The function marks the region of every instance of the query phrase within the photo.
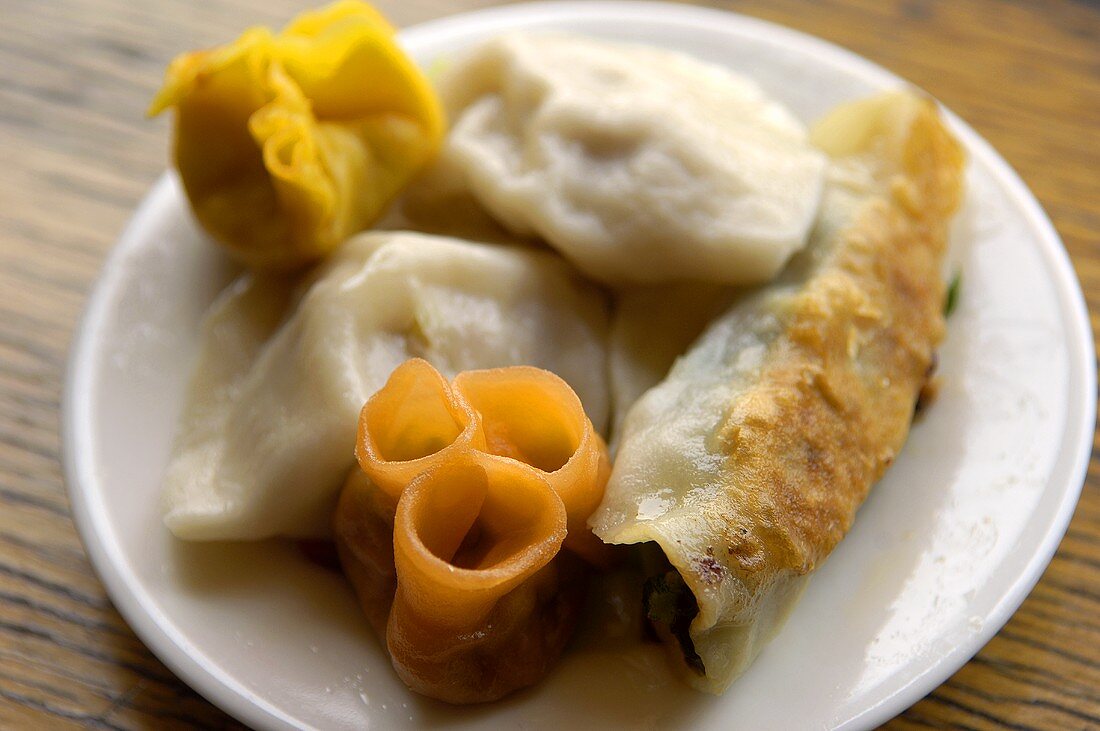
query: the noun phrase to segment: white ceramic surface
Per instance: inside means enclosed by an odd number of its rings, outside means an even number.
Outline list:
[[[623,637],[597,642],[591,627],[544,683],[496,705],[457,710],[415,697],[395,678],[341,578],[303,560],[295,549],[283,544],[188,545],[172,540],[160,521],[157,490],[197,340],[199,316],[233,271],[192,223],[176,179],[166,175],[144,201],[104,268],[73,351],[64,405],[64,451],[74,515],[88,552],[121,613],[153,651],[198,691],[240,719],[262,728],[471,727],[578,728],[867,728],[899,713],[948,677],[999,630],[1041,574],[1065,529],[1080,490],[1092,440],[1095,398],[1094,352],[1084,304],[1064,250],[1040,207],[1006,163],[964,123],[950,119],[970,154],[969,197],[954,234],[953,265],[964,272],[961,302],[941,352],[943,387],[938,402],[915,428],[903,453],[861,510],[852,531],[817,574],[786,627],[743,678],[722,698],[696,695],[671,677],[658,650]],[[900,83],[896,77],[849,52],[789,30],[733,14],[669,5],[595,2],[515,6],[448,18],[404,31],[402,41],[423,65],[506,28],[554,28],[669,46],[745,71],[808,121],[842,101]]]

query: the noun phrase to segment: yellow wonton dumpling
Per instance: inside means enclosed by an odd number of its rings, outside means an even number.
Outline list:
[[[252,267],[286,269],[306,264],[325,255],[349,236],[372,225],[390,201],[438,150],[445,128],[442,111],[427,79],[397,45],[394,28],[372,7],[356,0],[343,0],[317,11],[300,14],[278,35],[260,27],[247,30],[231,45],[179,55],[169,66],[164,85],[149,109],[153,116],[173,106],[176,110],[174,159],[193,209],[201,225],[239,260]]]

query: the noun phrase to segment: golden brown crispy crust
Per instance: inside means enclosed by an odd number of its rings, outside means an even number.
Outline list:
[[[736,493],[737,515],[756,519],[727,521],[725,545],[715,547],[715,556],[697,559],[688,580],[697,596],[705,586],[723,580],[728,569],[750,589],[778,573],[805,574],[814,570],[846,533],[871,486],[890,465],[906,439],[918,395],[944,331],[941,267],[946,247],[948,220],[961,198],[962,150],[941,122],[933,101],[921,98],[915,107],[900,159],[902,167],[889,180],[890,195],[872,198],[836,235],[841,237],[823,264],[797,293],[786,301],[780,313],[782,333],[772,346],[759,380],[740,395],[718,433],[733,472],[724,481]],[[728,509],[730,504],[720,499],[714,509]]]

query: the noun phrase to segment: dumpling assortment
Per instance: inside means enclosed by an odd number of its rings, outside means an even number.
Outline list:
[[[963,157],[931,100],[900,91],[840,107],[815,127],[814,141],[833,156],[821,213],[809,248],[776,283],[742,299],[713,323],[661,383],[647,392],[627,414],[606,496],[591,522],[598,536],[611,544],[655,543],[668,561],[649,587],[650,614],[688,680],[699,689],[720,693],[741,673],[782,624],[809,577],[845,534],[869,489],[890,465],[906,439],[918,394],[928,375],[943,328],[944,287],[940,271],[946,247],[948,221],[961,200]]]
[[[540,235],[589,277],[616,285],[688,280],[747,285],[769,280],[804,243],[819,205],[826,157],[809,143],[803,125],[751,80],[685,55],[652,48],[553,34],[512,34],[490,40],[450,64],[438,85],[454,124],[447,143],[476,195],[496,218],[518,235]]]
[[[406,232],[376,232],[356,236],[288,293],[285,281],[248,273],[233,283],[207,316],[199,357],[164,482],[165,523],[178,537],[196,540],[245,540],[274,536],[321,537],[328,535],[333,506],[353,457],[356,417],[364,403],[408,357],[422,357],[447,374],[479,368],[526,364],[552,370],[578,393],[590,418],[603,429],[609,410],[605,376],[607,312],[603,295],[575,275],[562,261],[544,252],[508,248]]]
[[[345,0],[296,18],[280,33],[254,28],[228,46],[183,55],[172,64],[151,111],[176,110],[175,162],[197,220],[246,269],[210,307],[163,485],[164,521],[184,540],[320,539],[334,542],[340,565],[399,677],[417,693],[459,705],[495,700],[546,677],[584,619],[586,589],[621,561],[646,570],[635,600],[690,685],[723,692],[782,625],[810,576],[842,539],[867,493],[901,449],[943,329],[941,268],[950,220],[963,192],[963,155],[932,101],[907,89],[840,106],[809,130],[753,81],[682,53],[560,34],[508,33],[445,60],[434,86],[400,50],[392,27],[368,4]]]

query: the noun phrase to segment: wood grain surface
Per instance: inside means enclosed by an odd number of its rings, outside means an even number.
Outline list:
[[[140,198],[166,166],[168,131],[165,120],[146,121],[142,112],[176,52],[228,40],[247,24],[282,24],[304,3],[279,0],[0,0],[0,728],[237,728],[236,723],[185,686],[148,651],[118,615],[92,570],[73,527],[59,463],[59,399],[70,340],[88,293],[107,252]],[[1036,193],[1064,239],[1088,297],[1095,332],[1100,311],[1100,4],[1078,0],[997,1],[749,0],[711,4],[772,20],[839,43],[884,65],[928,90],[966,119],[1004,155]],[[1085,729],[1100,727],[1100,465],[1094,454],[1080,505],[1057,555],[1028,600],[994,640],[944,685],[889,724],[894,727]],[[484,0],[379,0],[378,5],[401,26],[492,3]]]

